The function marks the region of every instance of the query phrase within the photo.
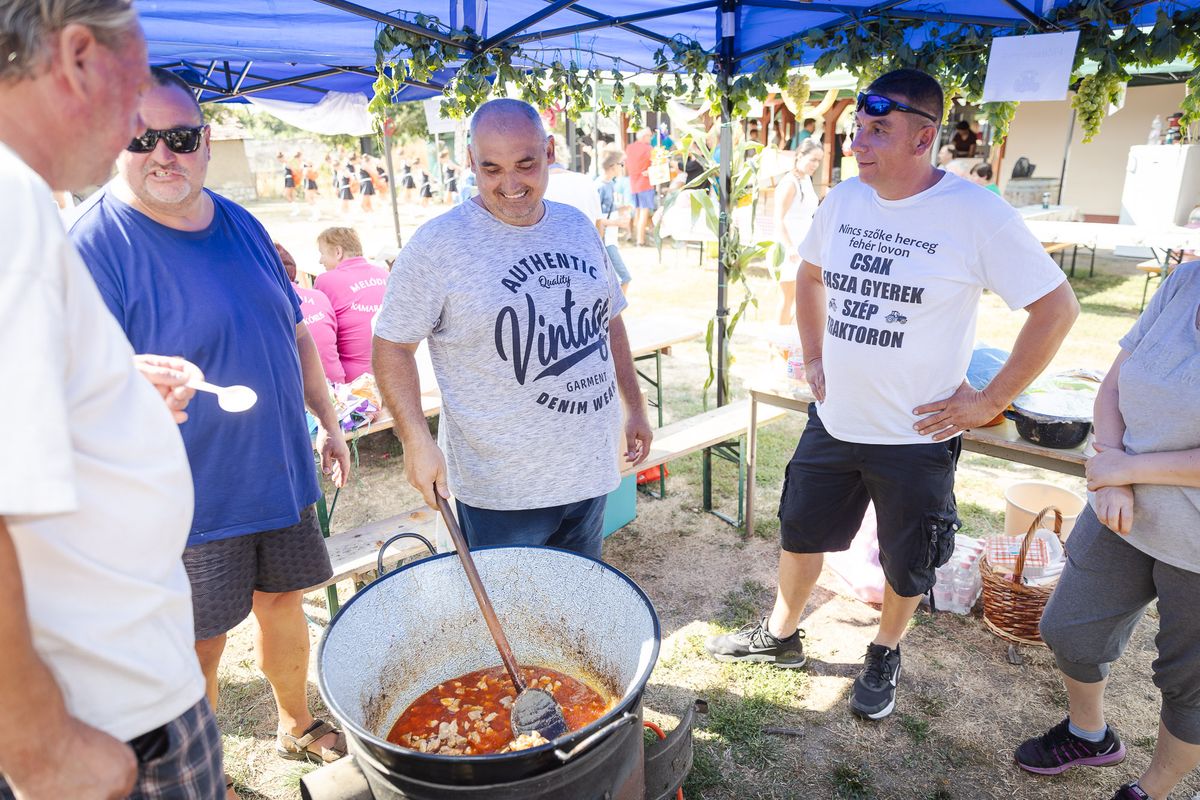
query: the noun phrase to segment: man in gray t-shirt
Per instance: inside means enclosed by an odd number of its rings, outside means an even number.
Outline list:
[[[491,544],[546,544],[599,557],[605,496],[619,484],[618,451],[636,465],[648,455],[652,434],[620,314],[626,303],[593,223],[572,207],[543,200],[555,149],[534,109],[523,102],[504,99],[485,103],[472,118],[469,160],[480,194],[423,225],[397,257],[375,327],[374,373],[404,445],[407,478],[431,506],[454,491],[464,532],[473,547]],[[426,338],[443,401],[444,455],[431,438],[421,408],[414,350]],[[620,441],[624,405],[625,441]]]

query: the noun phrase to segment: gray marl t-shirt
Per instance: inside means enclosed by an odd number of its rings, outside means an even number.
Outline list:
[[[1163,283],[1131,331],[1120,342],[1121,347],[1132,354],[1121,366],[1119,378],[1119,407],[1127,427],[1122,445],[1132,454],[1200,449],[1200,261],[1177,267]],[[1160,485],[1135,484],[1134,517],[1129,543],[1162,562],[1200,574],[1200,488]]]
[[[609,324],[627,305],[595,226],[573,207],[546,201],[544,217],[535,225],[520,228],[503,223],[475,202],[467,201],[421,226],[396,259],[375,328],[375,335],[397,343],[414,343],[426,339],[442,396],[442,425],[446,426],[446,457],[451,491],[465,504],[485,509],[514,510],[569,504],[607,494],[619,484],[618,457],[623,415],[609,343]]]

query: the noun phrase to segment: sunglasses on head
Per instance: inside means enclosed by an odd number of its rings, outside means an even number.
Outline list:
[[[202,125],[198,127],[181,127],[164,130],[149,129],[142,135],[134,138],[126,148],[129,152],[140,153],[150,153],[156,148],[157,142],[161,139],[170,151],[177,154],[187,154],[195,152],[199,147],[202,140],[202,134],[208,125]]]
[[[925,118],[936,124],[938,120],[933,115],[882,95],[859,93],[857,97],[856,111],[865,111],[868,116],[879,117],[888,115],[893,110],[916,114]]]

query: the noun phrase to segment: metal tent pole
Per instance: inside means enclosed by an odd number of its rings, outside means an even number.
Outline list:
[[[1072,111],[1065,145],[1062,165],[1060,173],[1060,183],[1057,194],[1056,205],[1062,205],[1062,200],[1066,173],[1073,136],[1075,122],[1077,115],[1072,107]]]
[[[718,79],[722,86],[720,148],[721,152],[718,187],[719,192],[718,261],[717,268],[718,286],[715,334],[717,341],[717,406],[722,406],[727,403],[726,390],[726,329],[729,312],[727,305],[727,276],[725,264],[727,238],[732,225],[731,212],[731,181],[730,166],[733,154],[731,119],[731,106],[728,94],[734,61],[737,0],[721,0],[718,23],[721,37],[718,52]]]
[[[388,175],[388,186],[397,246],[403,247],[398,208],[398,203],[397,199],[398,187],[395,177],[392,154],[392,139],[388,129],[389,119],[384,126],[383,136],[385,156],[385,163]]]

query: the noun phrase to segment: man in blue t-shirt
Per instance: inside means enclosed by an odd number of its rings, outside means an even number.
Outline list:
[[[211,383],[248,386],[257,393],[257,404],[243,413],[222,412],[212,394],[196,397],[181,428],[195,488],[195,511],[184,559],[192,586],[197,650],[214,709],[217,703],[217,669],[227,633],[253,610],[260,626],[260,666],[272,685],[279,710],[279,752],[286,757],[332,760],[345,752],[342,735],[309,713],[306,692],[309,639],[301,605],[302,592],[333,574],[313,507],[320,494],[305,415],[306,402],[320,424],[317,442],[324,472],[340,487],[349,473],[349,454],[329,398],[319,357],[270,236],[245,209],[203,188],[210,153],[208,129],[188,85],[167,70],[154,69],[155,85],[142,98],[141,115],[148,129],[120,155],[117,178],[82,206],[70,232],[108,307],[138,352],[177,352],[197,364]]]

